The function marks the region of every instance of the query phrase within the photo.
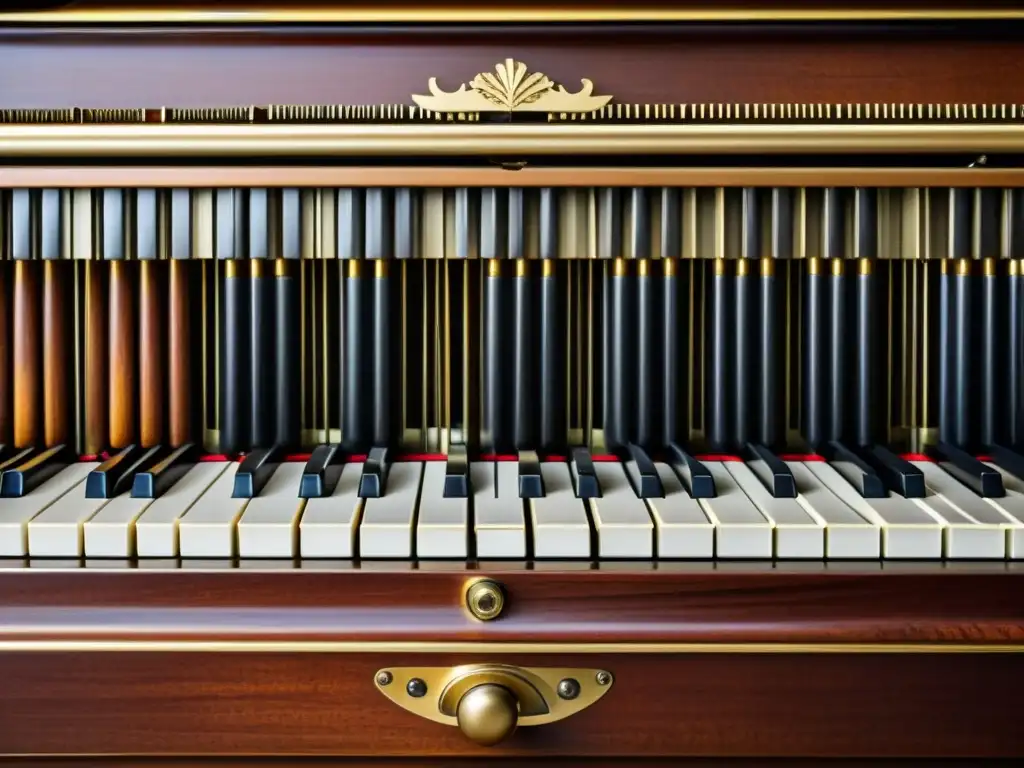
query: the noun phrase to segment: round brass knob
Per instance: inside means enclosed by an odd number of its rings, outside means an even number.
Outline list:
[[[483,621],[487,621],[497,618],[503,610],[505,600],[503,591],[500,585],[490,580],[481,580],[472,584],[466,592],[466,604],[469,611],[474,618]]]
[[[457,722],[463,734],[473,741],[483,746],[493,746],[510,736],[515,730],[518,722],[519,710],[518,701],[511,691],[502,686],[493,684],[483,684],[470,689],[460,700],[457,709]]]

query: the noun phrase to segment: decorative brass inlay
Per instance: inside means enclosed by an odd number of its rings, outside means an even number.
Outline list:
[[[389,699],[406,710],[431,721],[460,728],[467,737],[480,744],[488,746],[496,744],[508,737],[519,726],[535,726],[558,722],[592,705],[607,693],[613,685],[612,673],[600,669],[536,668],[529,669],[500,664],[476,664],[456,667],[404,668],[386,668],[374,673],[374,685]]]
[[[496,66],[495,73],[481,73],[453,92],[441,91],[434,76],[427,81],[431,96],[413,95],[412,98],[419,107],[435,112],[462,113],[501,112],[510,114],[519,112],[588,113],[602,108],[611,101],[612,96],[592,96],[593,84],[589,79],[581,79],[582,89],[576,93],[570,93],[540,72],[529,73],[526,64],[509,58]]]
[[[505,601],[504,593],[500,585],[493,581],[485,579],[472,583],[466,591],[466,604],[469,611],[474,618],[483,621],[487,621],[495,619],[500,615],[504,607]]]

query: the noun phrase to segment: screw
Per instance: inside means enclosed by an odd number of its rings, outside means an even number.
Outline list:
[[[407,683],[406,689],[409,696],[416,698],[420,698],[426,695],[427,691],[427,685],[422,679],[414,678]]]
[[[596,681],[598,685],[605,686],[611,683],[612,677],[607,671],[601,671],[596,674]]]
[[[567,700],[575,699],[580,693],[581,688],[577,680],[571,678],[567,678],[560,681],[557,687],[557,692],[560,698]]]
[[[378,685],[383,687],[388,685],[392,682],[393,678],[392,674],[388,671],[382,671],[377,674],[376,681]]]

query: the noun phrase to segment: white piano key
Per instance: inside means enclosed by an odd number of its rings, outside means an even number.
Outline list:
[[[86,481],[82,480],[30,521],[28,525],[29,553],[31,557],[77,558],[84,555],[84,523],[109,501],[104,498],[95,499],[85,498]]]
[[[698,503],[685,488],[681,479],[668,464],[656,462],[655,466],[665,493],[664,498],[651,498],[646,500],[654,522],[657,539],[657,553],[659,558],[714,558],[714,526]]]
[[[950,558],[983,559],[1003,559],[1006,555],[1006,540],[1010,522],[999,510],[992,507],[933,462],[915,461],[911,462],[923,472],[928,495],[923,499],[914,499],[922,506],[947,523],[945,534],[945,555]]]
[[[805,463],[787,462],[798,483],[798,500],[804,508],[823,522],[825,526],[826,559],[876,559],[881,557],[883,533],[878,516],[862,503],[863,499],[856,490],[837,469],[827,462],[818,461]]]
[[[95,515],[84,523],[84,535],[85,553],[87,557],[114,558],[126,558],[135,556],[135,523],[138,517],[153,503],[154,499],[134,498],[126,493],[109,500]]]
[[[866,499],[846,480],[842,473],[833,469],[831,473],[823,470],[830,480],[826,486],[860,517],[878,526],[881,532],[881,554],[885,559],[941,559],[943,526],[931,515],[911,500],[891,491],[887,497]],[[829,467],[821,462],[809,462],[804,466],[804,471],[817,466]]]
[[[48,480],[22,497],[12,498],[0,498],[0,557],[24,556],[29,554],[29,522],[44,510],[85,479],[89,472],[99,465],[94,462],[83,462],[70,465]]]
[[[774,556],[781,559],[821,559],[825,554],[825,543],[824,524],[807,512],[796,498],[774,498],[758,475],[767,471],[766,462],[758,460],[748,465],[741,462],[729,462],[724,464],[737,483],[767,520],[774,525]]]
[[[992,499],[986,498],[985,501],[998,509],[1011,520],[1008,532],[1007,551],[1007,556],[1012,559],[1024,559],[1024,481],[994,464],[987,464],[1001,473],[1006,494],[1004,498]]]
[[[180,554],[184,558],[233,558],[237,552],[237,522],[250,499],[245,498],[233,498],[232,494],[237,462],[230,462],[231,466],[219,476],[178,521]]]
[[[413,556],[414,525],[423,467],[422,462],[397,462],[390,467],[385,496],[365,499],[362,520],[359,529],[360,553],[362,558],[409,558]]]
[[[298,497],[299,483],[304,470],[303,462],[286,462],[279,465],[258,496],[250,500],[238,522],[238,538],[239,558],[291,558],[298,555],[298,521],[302,512],[305,500]]]
[[[468,498],[444,498],[446,464],[441,461],[425,462],[416,534],[417,542],[416,552],[419,558],[466,558],[468,554]]]
[[[308,499],[299,525],[300,533],[300,553],[303,558],[352,558],[355,553],[358,529],[364,501],[357,495],[362,468],[360,463],[349,463],[344,465],[336,487],[330,496]]]
[[[502,558],[519,559],[527,557],[524,506],[518,492],[518,463],[511,462],[471,462],[470,477],[474,498],[475,529],[477,556],[481,558]]]
[[[534,558],[586,558],[591,556],[591,528],[584,502],[576,497],[574,484],[569,465],[559,462],[545,462],[540,466],[545,488],[545,497],[528,500],[531,512],[534,547]]]
[[[137,556],[145,558],[154,557],[177,557],[179,553],[179,523],[182,516],[186,514],[211,486],[228,468],[238,466],[233,462],[201,462],[196,464],[167,491],[153,501],[134,523]]]
[[[635,493],[622,464],[614,462],[596,462],[595,470],[602,492],[601,497],[589,500],[598,541],[599,557],[609,558],[651,559],[653,555],[654,522],[647,506]]]
[[[739,486],[722,461],[703,462],[715,481],[716,494],[714,498],[697,500],[715,526],[716,532],[716,553],[718,558],[772,558],[773,548],[773,527]]]

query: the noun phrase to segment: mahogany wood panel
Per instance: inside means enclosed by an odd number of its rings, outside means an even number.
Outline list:
[[[44,440],[47,447],[67,442],[71,434],[71,421],[68,416],[70,408],[70,369],[73,364],[73,354],[69,338],[72,334],[70,319],[73,305],[68,301],[69,285],[73,276],[70,265],[48,260],[43,262],[43,299],[42,303],[43,343],[43,384]]]
[[[848,187],[985,187],[1004,188],[1024,185],[1024,169],[987,167],[983,169],[847,167],[809,168],[777,167],[529,167],[514,171],[499,168],[447,167],[212,166],[118,166],[42,166],[0,167],[0,188],[193,187],[343,187],[347,186],[410,187],[485,187],[489,186],[550,187],[585,185],[598,186],[766,186],[819,187],[825,184]]]
[[[1005,21],[986,24],[762,25],[531,26],[305,27],[74,28],[44,25],[0,30],[0,50],[6,70],[19,76],[0,78],[0,107],[47,108],[74,106],[106,107],[221,106],[242,104],[351,103],[411,103],[410,94],[426,92],[429,76],[449,91],[511,55],[574,90],[582,77],[592,79],[598,91],[624,102],[900,102],[1011,103],[1023,100],[1019,74],[1024,58],[1019,22]]]
[[[1010,756],[1024,752],[1024,730],[1008,695],[1024,681],[1024,655],[800,655],[500,656],[503,663],[538,666],[590,665],[614,672],[614,688],[591,708],[551,726],[520,729],[505,745],[485,750],[470,743],[455,729],[423,720],[397,707],[373,688],[373,674],[383,666],[454,665],[476,661],[475,657],[396,654],[130,653],[0,653],[0,753],[218,755],[310,755],[436,756],[567,755],[604,757],[633,755],[923,757]]]
[[[697,643],[915,643],[1021,644],[1024,640],[1024,569],[1009,565],[947,567],[924,564],[882,569],[877,563],[859,566],[740,564],[734,566],[705,564],[614,565],[597,570],[538,565],[536,571],[497,564],[467,570],[457,564],[423,564],[419,569],[385,564],[323,570],[281,568],[261,570],[194,570],[201,562],[180,570],[65,568],[42,570],[38,561],[30,568],[0,568],[0,640],[165,640],[273,639],[347,641]],[[499,580],[507,592],[508,608],[497,621],[475,622],[464,609],[463,594],[471,576]]]
[[[190,410],[191,356],[189,289],[187,261],[172,258],[168,266],[169,272],[168,330],[169,410],[169,435],[171,444],[176,447],[183,445],[189,441],[191,424],[193,420]]]
[[[133,276],[128,273],[134,265],[124,261],[109,261],[109,324],[108,329],[109,351],[109,430],[111,446],[116,449],[125,448],[136,439],[137,426],[135,409],[137,374],[135,331],[138,321],[132,293]]]
[[[36,446],[40,443],[42,419],[42,402],[40,344],[42,333],[41,324],[39,263],[19,259],[14,265],[13,306],[13,383],[14,411],[13,420],[14,444],[20,448]]]

